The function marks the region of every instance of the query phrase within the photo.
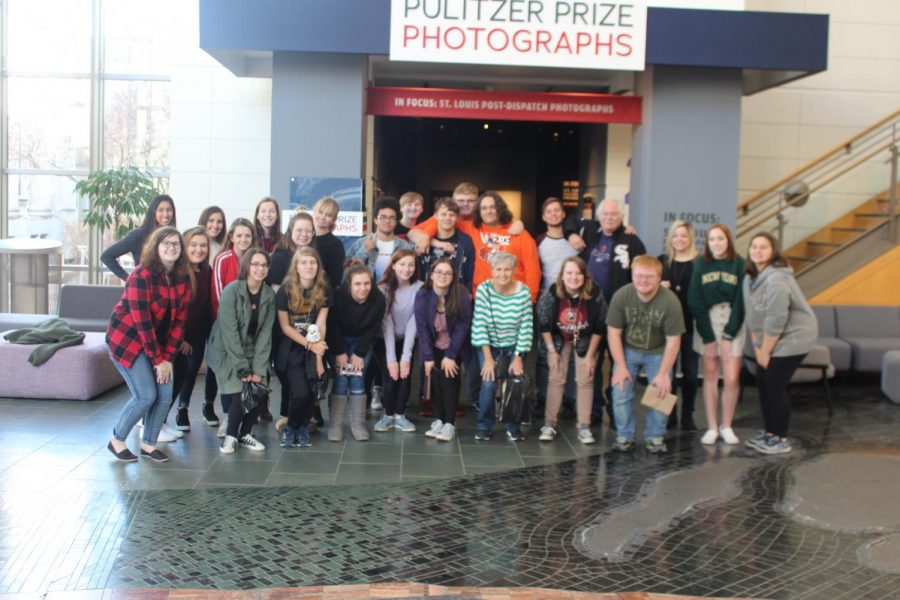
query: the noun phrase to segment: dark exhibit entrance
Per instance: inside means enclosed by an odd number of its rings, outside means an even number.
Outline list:
[[[581,125],[572,123],[516,121],[499,121],[398,117],[375,117],[375,183],[384,194],[398,196],[407,191],[419,191],[425,198],[426,216],[430,214],[434,198],[449,194],[458,182],[470,181],[482,190],[517,191],[521,194],[521,217],[530,231],[537,233],[543,229],[539,214],[542,201],[549,196],[563,197],[565,182],[578,182],[581,150]]]

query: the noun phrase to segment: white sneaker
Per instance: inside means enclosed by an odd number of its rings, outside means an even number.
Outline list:
[[[720,437],[725,443],[734,445],[739,444],[740,440],[739,439],[734,432],[732,428],[726,428],[720,427]]]
[[[225,437],[219,451],[223,454],[231,454],[235,453],[236,448],[238,444],[237,438],[232,436],[225,436]]]
[[[438,433],[440,432],[444,424],[441,420],[434,420],[431,424],[429,429],[425,433],[425,437],[436,438]]]
[[[434,437],[440,441],[449,442],[454,440],[456,436],[455,431],[455,425],[448,423],[444,423],[439,432],[436,433]]]
[[[175,435],[169,429],[167,432],[167,428],[164,424],[158,436],[157,442],[161,442],[166,443],[174,442],[179,438]],[[144,425],[141,419],[136,425],[138,437],[143,438],[143,429]]]
[[[161,435],[165,433],[179,439],[184,437],[184,432],[175,428],[170,427],[167,423],[163,423],[161,430]]]
[[[554,427],[546,423],[540,430],[539,441],[553,441],[557,434],[557,432]]]
[[[701,443],[705,445],[714,445],[718,437],[718,432],[714,429],[709,429],[701,438]]]
[[[240,447],[255,451],[265,451],[265,446],[250,434],[247,434],[240,438],[239,443]]]
[[[411,433],[416,431],[416,426],[404,415],[395,415],[394,420],[394,427],[402,432]]]
[[[577,436],[579,441],[583,444],[592,444],[596,441],[589,427],[585,426],[579,426],[577,430]]]
[[[225,414],[220,421],[220,424],[217,431],[217,438],[225,438],[227,434],[228,422],[228,414]]]

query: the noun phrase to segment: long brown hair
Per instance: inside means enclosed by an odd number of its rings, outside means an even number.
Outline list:
[[[174,226],[164,226],[153,231],[147,239],[142,249],[140,264],[156,275],[166,274],[166,269],[159,256],[158,245],[168,237],[175,236],[181,245],[181,253],[168,274],[175,280],[190,280],[189,267],[184,248],[184,243],[180,233]]]
[[[704,244],[704,260],[708,263],[716,260],[709,246],[709,232],[717,228],[725,234],[728,244],[728,248],[725,256],[725,260],[730,261],[735,261],[738,256],[735,248],[733,235],[729,227],[722,223],[718,223],[711,225],[707,231],[706,240]]]
[[[327,300],[328,286],[327,278],[323,268],[321,259],[317,251],[310,246],[298,248],[293,255],[283,286],[286,291],[289,309],[295,313],[310,312],[317,308],[322,308]],[[311,257],[315,259],[317,264],[317,271],[309,291],[309,295],[305,296],[297,267],[301,257]]]
[[[385,285],[387,289],[387,303],[386,312],[392,309],[395,293],[399,286],[399,280],[393,268],[396,263],[403,258],[412,257],[415,267],[410,283],[414,282],[420,279],[419,266],[415,251],[410,249],[399,249],[394,252],[391,258],[388,266],[385,270],[380,281],[378,282],[379,286]]]
[[[563,272],[567,264],[571,263],[575,265],[584,277],[584,282],[578,296],[578,300],[587,300],[591,298],[593,291],[594,284],[592,278],[588,272],[586,264],[580,257],[574,256],[565,259],[561,265],[555,282],[556,288],[556,294],[558,298],[563,299],[567,297],[567,293],[563,279]]]
[[[210,241],[214,241],[221,246],[224,244],[227,230],[226,231],[225,223],[227,223],[225,213],[220,207],[214,205],[206,207],[202,212],[198,220],[198,225],[206,228],[206,224],[213,214],[220,214],[222,218],[223,226],[216,238],[215,238]]]
[[[750,241],[751,246],[754,239],[761,238],[767,239],[773,249],[772,258],[766,267],[772,266],[777,267],[785,267],[789,266],[788,260],[781,254],[778,242],[774,236],[768,232],[762,231],[753,235]],[[745,271],[750,277],[754,278],[758,276],[760,272],[755,264],[749,257],[749,250],[748,257],[745,264]]]
[[[222,252],[233,249],[234,244],[232,239],[236,228],[241,226],[248,228],[251,232],[251,245],[248,251],[253,248],[259,246],[259,241],[256,229],[252,222],[245,218],[237,218],[232,223],[227,232],[225,243],[221,251]]]
[[[445,311],[448,318],[458,319],[463,316],[462,311],[461,294],[469,294],[465,287],[458,281],[456,268],[452,260],[447,257],[441,257],[432,264],[429,272],[429,276],[424,285],[425,288],[434,292],[433,277],[434,270],[438,265],[445,264],[449,266],[452,272],[451,278],[452,282],[445,297]]]
[[[483,222],[480,215],[481,206],[485,198],[490,198],[494,200],[499,225],[509,225],[513,220],[513,215],[504,199],[496,191],[485,191],[478,199],[473,214],[473,225],[477,228],[482,226]]]
[[[276,219],[269,232],[270,237],[273,241],[273,247],[280,245],[282,239],[281,224],[281,212],[280,207],[276,199],[268,196],[262,198],[257,204],[254,213],[254,224],[257,234],[257,239],[261,245],[265,235],[265,230],[259,221],[258,214],[262,205],[266,203],[271,203],[275,205]]]

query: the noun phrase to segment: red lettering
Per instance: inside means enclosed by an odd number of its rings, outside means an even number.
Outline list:
[[[422,45],[423,49],[427,47],[428,42],[431,41],[435,42],[435,48],[440,48],[440,28],[437,28],[437,31],[432,35],[428,35],[427,30],[428,32],[428,27],[423,27],[422,32]]]
[[[580,54],[581,50],[590,46],[592,36],[587,32],[579,31],[576,35],[576,54]]]
[[[505,30],[499,29],[493,29],[488,33],[487,42],[490,49],[495,51],[500,52],[504,51],[509,45],[510,40],[508,35]],[[503,40],[503,45],[498,47],[494,42],[494,37],[497,33],[502,34]]]
[[[539,53],[541,51],[541,47],[543,47],[545,52],[551,53],[551,50],[549,46],[552,36],[550,32],[546,30],[538,30],[536,33],[535,51]]]
[[[595,43],[595,54],[600,55],[603,51],[608,56],[612,55],[613,45],[613,39],[611,34],[609,34],[605,37],[606,41],[603,41],[600,34],[597,33]]]
[[[469,27],[468,30],[474,34],[473,39],[473,49],[477,51],[479,49],[480,35],[482,33],[486,30],[481,27]]]
[[[454,26],[447,29],[445,32],[443,37],[445,46],[452,50],[458,50],[464,46],[466,42],[466,36],[462,29]],[[451,33],[457,33],[459,42],[455,45],[451,43],[450,38]]]
[[[532,47],[532,43],[529,36],[530,32],[527,30],[523,30],[519,29],[513,35],[513,45],[516,50],[521,53],[525,53],[530,51]]]
[[[617,56],[629,56],[632,54],[633,50],[631,43],[632,36],[629,34],[619,34],[617,37],[617,41],[620,47],[621,47],[627,50],[617,50]]]
[[[419,31],[417,27],[410,25],[404,26],[403,41],[403,46],[408,48],[408,42],[417,39]]]
[[[564,31],[563,33],[561,33],[556,45],[554,52],[558,54],[564,48],[570,55],[572,53],[572,49],[567,35]]]

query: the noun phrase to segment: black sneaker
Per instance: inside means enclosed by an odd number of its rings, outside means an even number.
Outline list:
[[[215,412],[214,408],[213,403],[209,402],[210,403],[205,403],[202,410],[202,414],[208,426],[219,426],[219,419]]]
[[[188,416],[188,407],[179,407],[177,411],[176,420],[176,428],[180,431],[190,431],[190,424]]]

